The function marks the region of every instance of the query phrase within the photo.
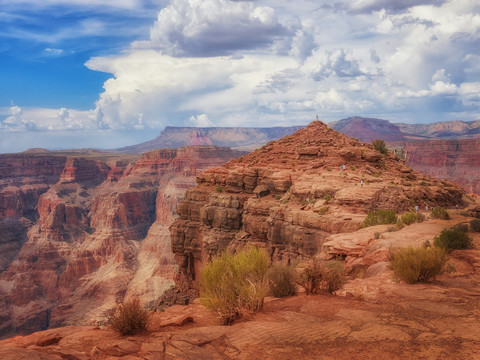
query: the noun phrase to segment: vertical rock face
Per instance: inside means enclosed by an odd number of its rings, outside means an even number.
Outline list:
[[[168,228],[173,218],[177,204],[186,189],[195,184],[195,176],[211,167],[218,166],[239,155],[229,149],[209,146],[151,151],[140,156],[98,153],[80,154],[70,153],[62,154],[49,152],[0,155],[0,336],[24,333],[67,324],[93,324],[105,318],[105,313],[126,296],[138,296],[143,303],[150,304],[172,285],[177,266],[174,260]]]
[[[292,135],[271,143],[252,153],[231,161],[220,168],[209,170],[197,177],[197,186],[187,191],[177,210],[179,216],[170,227],[173,250],[187,287],[195,287],[199,269],[211,257],[226,249],[236,249],[252,244],[266,248],[274,260],[288,262],[312,256],[319,252],[327,238],[333,234],[351,232],[359,230],[368,211],[374,209],[408,210],[416,206],[435,205],[452,206],[461,201],[463,190],[452,183],[435,180],[412,170],[402,161],[392,154],[383,155],[371,146],[350,138],[331,129],[317,121]]]
[[[413,168],[419,171],[434,177],[454,181],[464,187],[467,192],[472,193],[480,194],[480,140],[476,139],[465,139],[461,140],[439,140],[407,142],[400,143],[406,153],[407,162]]]

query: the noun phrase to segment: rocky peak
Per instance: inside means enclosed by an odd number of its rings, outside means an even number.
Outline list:
[[[197,177],[198,186],[187,191],[185,198],[177,208],[179,216],[170,228],[174,253],[186,278],[195,286],[195,275],[206,260],[224,249],[236,249],[252,243],[266,248],[274,260],[291,261],[312,256],[321,251],[322,245],[331,234],[359,231],[368,211],[379,208],[403,211],[419,206],[433,205],[454,206],[462,197],[462,189],[452,183],[438,181],[415,172],[396,156],[389,153],[385,155],[374,149],[372,145],[359,142],[330,128],[320,121],[316,121],[289,136],[267,144],[254,152],[234,160],[219,168],[209,170]]]

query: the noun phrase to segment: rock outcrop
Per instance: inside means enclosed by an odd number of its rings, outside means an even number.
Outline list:
[[[268,144],[252,153],[231,161],[220,168],[210,170],[197,177],[198,186],[187,191],[184,199],[178,206],[178,217],[170,227],[173,250],[181,271],[189,286],[194,288],[197,275],[203,263],[224,249],[237,249],[252,244],[266,248],[274,261],[290,262],[313,256],[321,251],[323,245],[333,234],[350,233],[361,229],[366,214],[372,209],[390,209],[399,212],[411,209],[416,205],[421,207],[438,205],[450,207],[462,202],[463,189],[447,181],[439,181],[416,172],[391,153],[384,155],[374,149],[371,145],[359,142],[333,130],[321,122],[317,121],[292,135]]]
[[[182,198],[185,190],[195,184],[195,176],[212,167],[216,167],[240,154],[229,149],[212,146],[157,150],[140,155],[129,155],[95,152],[78,153],[37,151],[19,154],[0,155],[0,336],[24,333],[70,324],[93,324],[105,318],[105,313],[125,297],[136,296],[145,304],[152,303],[172,285],[177,266],[173,257],[168,226],[172,221],[178,201]]]

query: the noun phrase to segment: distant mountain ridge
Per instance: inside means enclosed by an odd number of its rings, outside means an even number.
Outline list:
[[[258,128],[228,127],[210,127],[206,128],[186,127],[179,127],[167,126],[155,139],[139,144],[114,150],[123,153],[139,153],[161,148],[176,148],[181,146],[198,145],[207,145],[226,146],[238,150],[252,151],[256,148],[269,142],[291,134],[305,126]]]
[[[355,116],[329,123],[330,127],[349,136],[357,138],[362,141],[369,142],[375,139],[381,139],[390,142],[417,140],[424,140],[443,139],[447,140],[456,139],[471,139],[480,138],[480,120],[468,122],[460,121],[459,120],[426,124],[416,124],[392,123],[387,120]]]

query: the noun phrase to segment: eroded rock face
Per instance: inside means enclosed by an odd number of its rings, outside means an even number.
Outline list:
[[[334,234],[351,233],[359,230],[368,211],[375,209],[390,209],[398,212],[411,209],[416,205],[421,207],[438,205],[450,207],[461,202],[463,190],[452,183],[435,180],[412,170],[393,154],[382,155],[370,145],[358,142],[329,128],[324,124],[318,121],[292,135],[271,143],[250,154],[229,162],[221,168],[210,170],[197,177],[198,186],[187,191],[184,200],[177,206],[178,217],[170,227],[173,251],[185,278],[193,289],[200,267],[211,257],[226,249],[237,249],[252,244],[266,248],[274,261],[290,262],[313,256],[321,251],[323,245]]]
[[[172,221],[178,201],[182,198],[185,190],[195,184],[195,176],[211,167],[219,166],[239,154],[227,148],[209,146],[151,151],[140,156],[98,153],[78,154],[70,152],[63,154],[53,152],[0,155],[0,336],[31,332],[47,328],[71,324],[94,324],[105,319],[105,313],[126,297],[137,296],[144,304],[151,304],[172,285],[177,266],[174,260],[168,228]]]
[[[472,193],[480,194],[480,139],[463,139],[461,140],[438,140],[426,141],[406,142],[401,144],[405,151],[408,164],[416,170],[436,178],[451,180],[463,186],[467,192]]]

